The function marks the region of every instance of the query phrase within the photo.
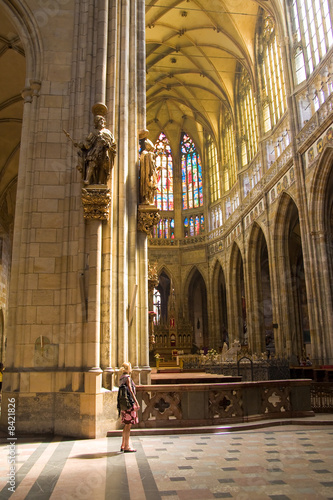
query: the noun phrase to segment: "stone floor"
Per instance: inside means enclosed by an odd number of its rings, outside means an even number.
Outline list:
[[[119,452],[120,437],[116,436],[93,440],[76,440],[61,438],[18,437],[15,442],[4,436],[0,440],[0,499],[34,499],[70,500],[79,499],[100,500],[104,499],[117,500],[202,500],[218,498],[265,500],[298,500],[333,499],[333,415],[311,419],[317,421],[294,425],[283,425],[251,429],[238,427],[227,431],[218,430],[214,433],[147,435],[133,435],[132,442],[138,453],[126,454]],[[8,491],[9,483],[10,461],[14,453],[16,462],[15,493]]]

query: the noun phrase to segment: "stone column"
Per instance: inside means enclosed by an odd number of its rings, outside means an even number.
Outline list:
[[[129,0],[123,0],[120,5],[118,18],[120,23],[118,37],[119,50],[117,75],[118,79],[116,101],[116,112],[121,118],[117,124],[118,160],[115,179],[113,202],[113,211],[114,215],[113,224],[113,236],[114,240],[112,260],[113,276],[113,285],[112,306],[114,322],[116,358],[115,363],[118,368],[124,361],[128,361],[128,305],[129,301],[128,280],[128,224],[127,185],[129,165],[129,105],[129,34],[130,4]]]
[[[138,92],[138,130],[142,130],[146,129],[146,56],[145,33],[145,0],[137,0],[137,31],[138,35],[137,58]]]
[[[17,369],[22,367],[31,365],[33,357],[33,346],[24,346],[24,317],[26,310],[23,306],[25,302],[23,297],[28,289],[25,277],[26,271],[27,245],[22,243],[30,240],[27,236],[29,230],[28,221],[28,214],[30,210],[31,194],[33,183],[31,178],[33,168],[32,164],[33,134],[34,126],[38,107],[37,100],[39,94],[40,82],[39,88],[34,92],[31,86],[25,88],[21,93],[24,100],[23,122],[22,127],[20,157],[14,232],[13,239],[13,249],[11,273],[11,284],[9,297],[8,320],[8,330],[7,334],[8,342],[6,354],[6,365],[7,385],[10,391],[17,391],[20,387],[19,373],[12,373],[13,368]],[[22,349],[29,350],[29,357],[24,357]],[[34,308],[30,308],[32,315]]]
[[[101,327],[101,300],[102,278],[102,221],[109,218],[110,190],[104,185],[99,186],[93,185],[82,189],[82,199],[84,211],[84,216],[87,222],[86,227],[86,245],[88,256],[88,268],[87,321],[85,326],[84,345],[84,358],[83,363],[89,372],[98,374],[102,372],[100,365]],[[97,390],[101,388],[97,386],[97,379],[96,386]]]
[[[87,239],[89,267],[89,276],[88,295],[87,299],[88,303],[88,312],[86,329],[87,331],[85,350],[85,364],[89,370],[100,370],[100,352],[99,354],[100,340],[101,298],[101,260],[102,238],[102,222],[99,220],[88,220],[87,225]]]

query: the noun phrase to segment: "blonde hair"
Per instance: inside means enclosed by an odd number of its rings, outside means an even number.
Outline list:
[[[130,374],[132,371],[132,367],[130,362],[124,362],[122,365],[122,366],[119,371],[120,375],[124,374],[125,373]]]

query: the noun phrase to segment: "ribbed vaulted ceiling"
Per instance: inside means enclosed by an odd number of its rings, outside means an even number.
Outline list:
[[[226,107],[232,108],[234,104],[234,96],[235,80],[238,62],[245,66],[252,78],[254,71],[254,44],[256,24],[260,7],[269,9],[270,1],[236,0],[146,0],[146,50],[147,72],[147,126],[154,141],[159,131],[163,130],[168,136],[173,146],[178,144],[181,130],[185,129],[201,148],[204,130],[216,137],[219,133],[219,119]]]

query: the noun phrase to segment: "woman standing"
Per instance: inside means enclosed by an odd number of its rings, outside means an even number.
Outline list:
[[[132,368],[130,362],[124,362],[120,369],[120,373],[119,386],[123,384],[127,385],[129,391],[134,401],[134,405],[130,409],[126,410],[121,410],[121,419],[124,426],[122,434],[122,438],[121,451],[124,451],[126,453],[132,452],[136,452],[136,449],[133,449],[130,445],[130,430],[132,425],[138,423],[138,419],[137,412],[140,407],[136,398],[136,388],[134,383],[131,377]]]

